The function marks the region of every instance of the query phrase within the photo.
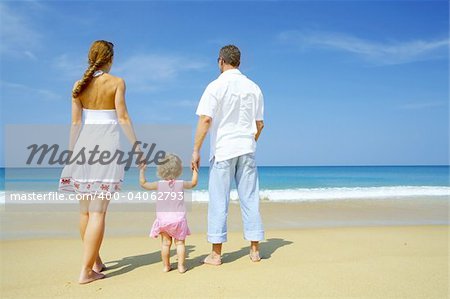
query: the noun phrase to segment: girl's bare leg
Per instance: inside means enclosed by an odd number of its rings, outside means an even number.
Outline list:
[[[165,233],[161,233],[161,239],[162,243],[161,256],[163,264],[163,272],[168,272],[171,270],[170,261],[170,250],[172,242],[172,239],[169,235]]]
[[[103,238],[105,226],[105,216],[109,200],[98,198],[94,198],[89,204],[89,218],[84,235],[84,251],[83,262],[79,280],[80,284],[88,283],[98,279],[104,278],[104,275],[96,272],[93,269],[94,264],[98,256],[98,254]]]
[[[178,262],[178,271],[181,273],[183,273],[187,271],[187,269],[185,266],[185,240],[179,240],[175,239],[176,247]]]

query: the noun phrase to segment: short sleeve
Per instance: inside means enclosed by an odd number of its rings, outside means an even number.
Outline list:
[[[210,83],[207,88],[205,90],[201,98],[198,106],[196,112],[197,115],[205,115],[214,118],[217,108],[218,102],[216,97],[215,94],[213,86]]]
[[[264,100],[262,92],[261,93],[260,89],[257,97],[256,110],[256,120],[258,121],[262,121],[264,118]]]

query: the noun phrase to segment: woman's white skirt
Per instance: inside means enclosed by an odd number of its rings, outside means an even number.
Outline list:
[[[70,163],[63,168],[59,184],[59,191],[72,192],[95,195],[99,194],[112,193],[120,191],[124,175],[124,164],[119,164],[119,159],[124,159],[120,153],[120,126],[117,119],[116,110],[95,110],[83,109],[84,119],[84,123],[79,136],[74,147],[72,158],[74,162]]]

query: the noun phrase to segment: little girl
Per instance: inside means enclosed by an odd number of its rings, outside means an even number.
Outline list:
[[[190,181],[176,180],[182,174],[182,164],[181,160],[178,156],[171,154],[167,154],[163,164],[157,166],[157,174],[162,180],[154,182],[147,182],[145,178],[145,173],[146,165],[140,166],[140,184],[144,189],[151,190],[157,190],[156,195],[156,218],[151,229],[150,236],[156,238],[160,235],[162,243],[161,255],[163,263],[163,271],[167,272],[171,270],[170,261],[170,249],[173,237],[176,247],[178,262],[178,271],[182,273],[186,272],[185,261],[185,237],[191,234],[187,224],[186,213],[184,202],[184,189],[191,189],[197,185],[198,177],[197,169],[193,171],[192,180]]]

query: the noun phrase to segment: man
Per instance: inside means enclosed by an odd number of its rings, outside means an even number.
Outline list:
[[[265,238],[259,208],[259,190],[257,170],[255,160],[256,142],[263,128],[263,96],[259,87],[239,71],[240,59],[240,51],[235,45],[227,45],[220,49],[218,60],[218,66],[221,72],[220,76],[208,85],[201,98],[196,113],[199,117],[195,138],[192,160],[192,168],[198,168],[200,163],[200,150],[205,137],[210,131],[210,159],[209,188],[208,223],[207,241],[212,243],[212,252],[205,258],[204,263],[214,265],[221,265],[221,259],[222,243],[227,242],[227,219],[231,185],[233,180],[235,181],[239,197],[244,229],[244,238],[250,242],[250,259],[255,262],[260,261],[259,250],[259,242]]]

